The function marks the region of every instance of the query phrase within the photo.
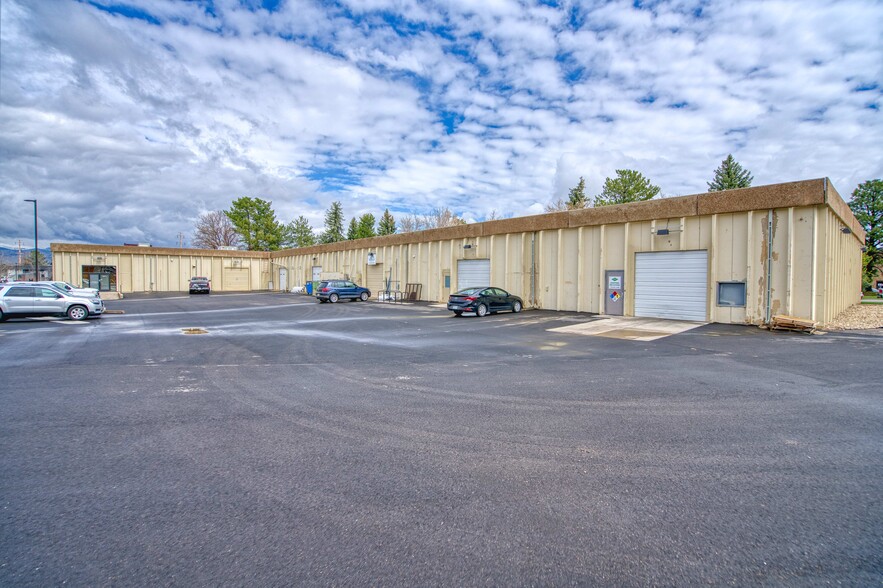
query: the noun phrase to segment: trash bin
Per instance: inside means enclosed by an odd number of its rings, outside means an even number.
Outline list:
[[[312,282],[307,282],[305,285],[305,290],[307,295],[312,295],[313,291],[313,286]]]

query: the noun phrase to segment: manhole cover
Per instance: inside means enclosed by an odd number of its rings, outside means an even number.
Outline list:
[[[201,328],[184,328],[182,330],[184,335],[195,335],[206,334],[209,332],[205,329]]]

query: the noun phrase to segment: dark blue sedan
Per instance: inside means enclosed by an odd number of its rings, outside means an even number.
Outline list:
[[[523,308],[523,302],[521,298],[497,287],[472,287],[461,290],[450,295],[447,308],[457,316],[461,316],[464,312],[473,313],[478,317],[504,310],[519,313]]]
[[[335,303],[341,300],[357,300],[366,301],[371,295],[370,289],[358,286],[354,282],[347,280],[328,280],[320,282],[316,290],[315,295],[320,302],[328,302]]]

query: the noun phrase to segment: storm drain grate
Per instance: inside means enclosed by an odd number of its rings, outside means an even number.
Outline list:
[[[182,330],[183,334],[188,335],[195,335],[206,334],[209,332],[203,328],[184,328]]]

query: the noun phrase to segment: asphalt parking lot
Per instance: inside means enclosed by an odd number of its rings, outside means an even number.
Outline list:
[[[14,320],[0,324],[3,409],[0,413],[0,586],[248,585],[543,586],[578,585],[879,585],[883,579],[883,337],[871,333],[814,335],[772,333],[751,327],[710,324],[650,341],[598,334],[599,316],[543,311],[456,318],[437,306],[360,303],[319,304],[304,295],[256,294],[109,300],[108,308],[125,312],[90,321]]]

